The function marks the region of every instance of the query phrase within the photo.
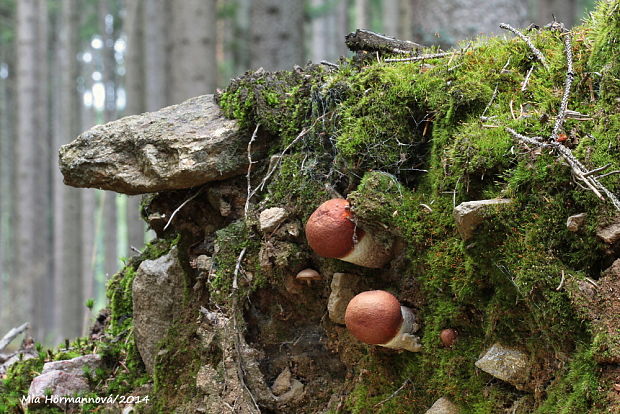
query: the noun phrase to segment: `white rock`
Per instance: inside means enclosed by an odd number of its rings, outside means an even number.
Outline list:
[[[467,240],[471,238],[476,228],[484,219],[484,213],[491,208],[497,206],[512,203],[512,199],[491,199],[489,200],[481,200],[464,202],[455,207],[453,214],[457,227],[457,229],[463,240]]]
[[[270,232],[274,230],[285,220],[287,215],[287,211],[283,208],[279,207],[275,207],[264,210],[260,214],[259,221],[261,232]]]
[[[345,320],[344,318],[347,306],[350,301],[358,292],[359,277],[355,274],[341,273],[334,273],[331,283],[331,290],[327,307],[330,320],[335,323],[345,325]]]
[[[572,232],[576,232],[580,230],[583,226],[585,222],[587,215],[586,213],[581,213],[579,214],[573,215],[569,217],[568,217],[566,225],[568,230]]]
[[[486,352],[483,357],[476,362],[475,366],[493,376],[503,381],[510,383],[518,389],[523,389],[523,386],[529,378],[530,366],[528,355],[521,351],[495,343]]]
[[[460,412],[459,408],[449,400],[443,396],[437,400],[430,408],[425,414],[459,414]]]

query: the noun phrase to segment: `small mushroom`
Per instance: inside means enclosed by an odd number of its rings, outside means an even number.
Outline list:
[[[388,292],[380,290],[361,292],[349,302],[345,314],[345,323],[347,328],[352,335],[362,342],[394,349],[404,349],[413,352],[417,352],[421,350],[418,337],[412,334],[419,329],[415,315],[411,309],[401,305],[396,297]]]
[[[296,276],[296,280],[302,282],[300,281],[305,281],[309,287],[311,285],[311,281],[316,280],[321,280],[321,276],[316,270],[308,268],[308,269],[301,270]]]
[[[356,223],[348,201],[344,199],[331,199],[319,206],[309,218],[305,228],[306,237],[310,246],[314,252],[323,257],[335,258],[369,268],[380,268],[392,258],[391,246],[387,248],[373,238],[371,234],[358,227]]]
[[[454,329],[450,328],[446,328],[448,329],[443,329],[440,333],[439,337],[441,342],[444,347],[452,347],[455,343],[458,337],[458,331]]]

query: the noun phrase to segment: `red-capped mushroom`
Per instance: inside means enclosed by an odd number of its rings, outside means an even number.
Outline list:
[[[418,352],[421,348],[418,337],[412,334],[419,329],[415,315],[411,309],[401,305],[396,297],[388,292],[380,290],[361,292],[349,302],[345,314],[345,323],[347,328],[352,335],[362,342],[394,349],[404,349],[413,352]]]
[[[356,223],[348,201],[344,199],[331,199],[319,206],[309,218],[305,228],[306,237],[311,248],[319,255],[324,257],[335,258],[369,268],[380,268],[390,260],[392,255],[391,249],[384,246],[373,238],[371,234],[358,227]]]

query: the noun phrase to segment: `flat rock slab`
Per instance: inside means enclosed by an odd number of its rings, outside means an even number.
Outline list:
[[[521,351],[496,343],[489,348],[485,353],[483,357],[476,362],[475,366],[498,379],[510,383],[518,389],[523,389],[529,378],[530,367],[528,355]]]
[[[65,184],[77,187],[99,188],[127,194],[138,194],[188,188],[246,173],[248,164],[247,148],[251,135],[240,130],[236,121],[225,118],[211,95],[203,95],[188,100],[180,104],[167,107],[155,112],[126,117],[103,125],[96,126],[83,133],[72,142],[60,148],[59,161]],[[265,140],[259,137],[252,145],[253,162],[263,156]]]
[[[464,202],[455,207],[453,214],[456,223],[457,229],[463,240],[467,240],[472,237],[477,226],[484,220],[484,216],[491,208],[507,204],[512,203],[512,199],[490,199],[488,200],[480,200]]]
[[[620,217],[617,217],[614,222],[606,226],[599,229],[596,234],[603,241],[608,244],[612,244],[620,240]]]

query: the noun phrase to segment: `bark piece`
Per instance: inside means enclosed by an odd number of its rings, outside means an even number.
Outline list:
[[[212,95],[203,95],[157,111],[136,116],[129,116],[116,121],[94,127],[83,133],[71,143],[60,148],[60,167],[66,184],[76,187],[91,187],[105,189],[127,194],[138,194],[194,187],[210,181],[215,181],[247,173],[247,144],[251,136],[240,131],[237,121],[224,118]],[[262,157],[265,144],[259,137],[252,145],[253,152],[252,159],[257,160]]]
[[[172,323],[175,313],[175,309],[183,302],[183,270],[179,262],[176,246],[169,253],[155,260],[146,260],[141,263],[136,273],[132,288],[133,301],[134,330],[137,347],[148,372],[152,374],[159,343],[165,336]]]
[[[356,31],[348,34],[345,38],[345,42],[348,48],[352,51],[380,52],[385,53],[415,52],[422,49],[424,47],[414,42],[404,40],[400,40],[393,37],[387,36],[363,29],[357,29]]]
[[[522,390],[529,377],[530,367],[528,355],[521,351],[496,343],[489,348],[485,353],[483,357],[476,362],[475,366],[493,376],[503,381],[510,383],[518,389]]]
[[[460,412],[459,408],[453,403],[448,399],[444,397],[441,397],[431,406],[429,410],[427,410],[425,414],[459,414]]]
[[[504,204],[512,203],[512,199],[491,199],[489,200],[481,200],[464,202],[460,204],[455,208],[453,213],[455,221],[456,221],[457,229],[463,240],[467,240],[472,237],[476,228],[484,219],[484,214],[492,207]]]

